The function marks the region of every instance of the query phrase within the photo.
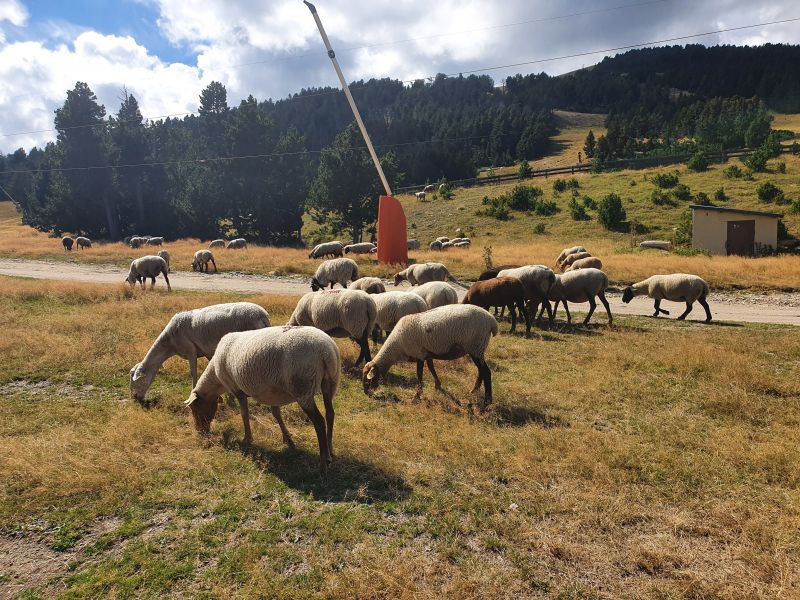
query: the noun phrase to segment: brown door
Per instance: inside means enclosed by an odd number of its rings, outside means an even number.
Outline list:
[[[755,229],[755,220],[744,220],[740,221],[727,221],[727,238],[726,247],[728,255],[733,255],[752,256],[754,253]]]

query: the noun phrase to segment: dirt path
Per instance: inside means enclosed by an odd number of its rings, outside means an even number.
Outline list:
[[[714,294],[709,299],[714,319],[720,321],[730,321],[800,325],[800,294],[742,294]],[[180,289],[244,293],[265,293],[283,295],[301,295],[310,290],[307,277],[268,277],[238,273],[203,274],[188,272],[176,272],[169,275],[173,287]],[[87,265],[30,260],[0,259],[0,275],[92,283],[122,284],[128,272],[115,266],[101,265]],[[613,314],[627,314],[648,315],[652,314],[652,301],[646,298],[636,298],[628,305],[622,304],[620,294],[608,294]],[[685,305],[666,302],[661,306],[671,311],[671,318],[682,312]],[[704,312],[697,304],[689,318],[695,320],[703,320]],[[604,310],[599,305],[598,316],[601,320],[605,318]],[[159,279],[157,285],[163,287],[163,280]]]

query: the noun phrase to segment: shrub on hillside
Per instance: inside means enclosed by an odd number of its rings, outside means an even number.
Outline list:
[[[766,171],[769,156],[766,150],[759,148],[742,158],[742,162],[751,170],[754,172],[762,172]]]
[[[762,183],[757,187],[756,192],[759,199],[763,202],[771,202],[782,203],[784,199],[784,192],[772,183],[768,181]]]
[[[675,198],[679,200],[686,201],[691,200],[692,195],[689,187],[684,184],[680,183],[675,186],[672,192]]]
[[[708,195],[704,192],[699,192],[696,197],[696,204],[704,206],[713,206],[711,200]]]
[[[714,198],[715,200],[724,202],[728,200],[729,199],[724,190],[722,187],[715,191]]]
[[[588,195],[583,197],[583,206],[588,209],[595,210],[597,209],[597,202],[589,196]]]
[[[577,199],[573,197],[569,202],[568,206],[570,213],[572,219],[578,221],[585,221],[590,219],[587,213],[583,204],[578,203]]]
[[[554,192],[559,193],[566,191],[567,187],[567,182],[563,179],[556,179],[553,183],[553,188]]]
[[[723,174],[725,178],[732,179],[741,178],[744,173],[741,168],[736,165],[731,165],[725,169],[724,168]]]
[[[697,172],[702,172],[708,169],[709,162],[707,157],[704,151],[700,150],[692,155],[688,161],[687,164],[688,169]]]
[[[675,203],[668,193],[658,189],[651,192],[651,201],[654,205],[659,206],[674,206]]]
[[[534,234],[541,235],[546,233],[546,227],[544,223],[538,223],[534,226],[533,230]]]
[[[541,216],[550,216],[560,211],[555,201],[552,200],[548,201],[542,199],[537,201],[533,210],[534,213]]]
[[[784,162],[779,162],[777,168],[778,173],[785,174],[786,172],[786,163]]]
[[[800,214],[800,199],[796,199],[792,201],[790,206],[789,211],[790,212],[794,214]]]
[[[673,240],[673,245],[676,247],[686,247],[690,245],[692,241],[692,235],[693,231],[692,226],[692,209],[686,208],[681,214],[678,224],[674,231]]]
[[[530,177],[532,174],[533,170],[528,161],[527,160],[523,160],[519,162],[518,177],[521,180]]]
[[[618,230],[626,219],[627,215],[622,203],[620,196],[615,193],[610,193],[601,200],[598,206],[598,220],[606,229],[613,230]]]
[[[653,176],[653,183],[659,187],[663,189],[667,189],[675,187],[678,183],[678,176],[670,173],[660,173]]]
[[[507,220],[511,218],[510,210],[506,202],[504,197],[492,198],[485,196],[482,201],[484,208],[476,211],[477,215],[489,216],[499,220]]]
[[[517,185],[505,196],[508,207],[513,210],[526,211],[535,208],[537,198],[543,196],[543,191],[538,187],[533,186]]]
[[[578,180],[575,177],[571,178],[567,181],[567,188],[569,189],[576,190],[580,188],[580,184]]]

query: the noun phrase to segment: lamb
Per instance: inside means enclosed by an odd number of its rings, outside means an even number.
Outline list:
[[[342,257],[343,255],[344,245],[339,241],[328,242],[319,244],[313,248],[309,254],[308,258],[321,258],[330,256],[337,257]]]
[[[347,254],[351,253],[358,254],[368,254],[378,247],[370,242],[361,242],[363,243],[352,244],[344,246],[344,253]]]
[[[451,304],[456,304],[459,300],[456,292],[448,283],[439,281],[432,281],[413,288],[410,291],[418,295],[425,301],[429,308],[435,308]]]
[[[563,250],[559,255],[556,260],[556,266],[560,268],[562,265],[562,263],[569,255],[581,252],[586,252],[586,249],[582,246],[574,246],[576,247],[567,248]]]
[[[407,242],[407,249],[410,250],[416,250],[420,249],[421,245],[419,240],[415,239],[408,239]]]
[[[433,240],[429,245],[429,250],[434,251],[441,251],[443,246],[442,242],[438,241],[439,240]]]
[[[320,264],[311,280],[311,287],[313,291],[323,289],[330,284],[331,290],[337,282],[345,289],[349,282],[359,279],[357,263],[351,259],[347,258],[337,258],[335,259],[327,260]]]
[[[164,238],[162,237],[152,237],[148,239],[147,240],[146,244],[148,245],[155,246],[162,246],[164,242]]]
[[[396,274],[394,281],[397,287],[403,280],[407,280],[412,286],[417,285],[431,281],[445,281],[450,280],[462,287],[466,287],[453,277],[443,263],[421,263],[411,265],[404,270]]]
[[[92,248],[92,242],[88,237],[78,236],[75,240],[76,245],[77,249],[86,248]]]
[[[380,294],[386,292],[385,286],[382,280],[377,277],[362,277],[352,282],[348,285],[348,289],[358,289],[364,291],[369,294]]]
[[[568,272],[583,269],[591,268],[595,269],[602,270],[603,264],[599,258],[595,257],[588,257],[586,258],[578,259],[565,269],[565,272]]]
[[[72,251],[74,240],[69,236],[66,236],[62,237],[62,244],[65,252],[67,252]]]
[[[151,278],[151,289],[154,288],[156,278],[159,274],[163,274],[169,291],[172,291],[168,277],[168,268],[165,260],[159,256],[149,255],[132,261],[126,281],[133,287],[138,280],[141,284],[143,290],[145,287],[145,279]]]
[[[575,262],[582,259],[586,258],[590,258],[593,256],[588,252],[578,252],[568,255],[562,262],[560,266],[561,270],[564,271]]]
[[[694,301],[698,301],[705,310],[707,323],[713,319],[706,299],[709,292],[709,285],[699,276],[688,274],[671,274],[667,275],[656,275],[627,287],[623,291],[622,299],[624,303],[628,303],[636,296],[646,295],[654,299],[655,317],[662,313],[669,315],[669,311],[660,308],[660,301],[665,300],[679,302],[685,302],[687,307],[683,314],[679,315],[678,320],[684,320],[692,310]]]
[[[170,271],[170,255],[168,251],[163,249],[157,253],[157,257],[158,256],[164,259],[166,263],[168,272]]]
[[[508,307],[511,315],[511,326],[510,333],[514,333],[516,329],[516,319],[515,306],[524,318],[526,327],[526,337],[530,334],[531,325],[529,315],[525,307],[525,288],[519,279],[512,277],[498,277],[473,283],[462,300],[462,304],[468,304],[478,306],[488,311],[492,307]]]
[[[132,236],[129,241],[130,248],[137,249],[146,243],[147,239],[137,236]]]
[[[608,286],[608,276],[602,271],[595,268],[584,268],[579,270],[569,271],[560,275],[556,275],[556,280],[549,292],[548,298],[555,303],[553,312],[555,316],[559,302],[563,303],[567,316],[568,323],[571,324],[571,317],[568,307],[567,302],[579,303],[588,302],[591,307],[583,322],[584,325],[588,324],[596,307],[595,297],[599,298],[607,312],[609,325],[613,324],[613,319],[609,304],[605,296],[605,291]]]
[[[452,360],[468,354],[478,369],[478,376],[472,391],[476,392],[482,383],[484,387],[484,401],[480,409],[485,409],[492,401],[491,372],[485,360],[485,353],[491,338],[498,334],[498,325],[494,317],[480,307],[468,305],[454,305],[433,309],[425,312],[404,317],[399,321],[374,359],[365,364],[362,373],[362,381],[365,393],[370,394],[393,365],[401,361],[416,361],[418,383],[415,399],[422,395],[423,368],[426,363],[435,382],[436,390],[441,389],[441,383],[434,368],[433,359]]]
[[[216,239],[212,241],[211,241],[209,245],[209,249],[216,248],[224,248],[225,246],[225,240],[223,239]]]
[[[525,300],[529,304],[528,309],[530,313],[535,315],[539,304],[543,304],[547,310],[550,323],[552,324],[553,320],[552,312],[548,299],[547,301],[549,291],[555,281],[555,273],[550,269],[542,265],[530,265],[512,269],[506,269],[499,272],[497,277],[515,277],[520,280],[525,288]]]
[[[374,296],[377,309],[376,323],[373,332],[373,342],[378,343],[382,331],[389,333],[393,330],[400,318],[410,314],[414,314],[426,311],[429,307],[424,299],[415,293],[399,291],[390,291]]]
[[[304,295],[299,301],[287,325],[299,325],[314,326],[332,336],[339,337],[349,337],[360,345],[360,353],[356,361],[356,365],[370,360],[369,335],[372,331],[377,317],[377,307],[372,296],[362,290],[328,290],[317,293],[311,292]]]
[[[338,348],[330,337],[311,327],[269,327],[264,329],[226,334],[220,341],[216,351],[185,404],[191,409],[196,429],[203,434],[209,433],[211,423],[216,413],[219,395],[224,392],[235,394],[239,400],[244,429],[244,446],[251,445],[252,439],[249,418],[248,398],[272,407],[286,443],[291,445],[291,438],[280,416],[280,406],[297,402],[312,422],[316,431],[320,453],[320,468],[324,475],[333,458],[332,443],[334,419],[333,399],[339,384],[341,360]],[[324,421],[315,403],[314,395],[322,393],[326,416]]]
[[[206,272],[207,274],[209,269],[208,264],[209,262],[213,264],[216,273],[218,270],[213,255],[210,250],[202,249],[195,252],[192,262],[192,267],[193,271]]]
[[[257,304],[246,302],[237,302],[212,305],[202,308],[177,313],[173,316],[150,348],[142,361],[133,367],[130,372],[130,390],[131,398],[138,402],[144,401],[146,394],[162,364],[169,358],[176,355],[188,360],[193,386],[197,385],[197,357],[203,357],[211,359],[221,338],[228,333],[270,327],[270,319],[267,311]]]
[[[230,241],[227,246],[227,249],[247,249],[247,241],[243,238],[237,238]]]
[[[426,193],[424,191],[420,191],[415,193],[415,196],[418,201],[425,201],[426,197]]]

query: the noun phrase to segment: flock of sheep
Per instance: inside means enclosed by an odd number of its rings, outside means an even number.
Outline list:
[[[395,287],[406,281],[412,286],[408,291],[387,291],[385,282],[375,277],[360,277],[357,262],[337,254],[348,253],[334,242],[314,247],[311,256],[337,256],[321,263],[310,281],[312,290],[300,298],[286,326],[272,326],[267,311],[254,303],[242,302],[216,305],[175,314],[142,360],[130,370],[131,398],[142,402],[158,370],[167,358],[177,355],[189,361],[193,387],[187,401],[198,432],[208,433],[223,393],[238,398],[244,427],[244,444],[252,442],[249,418],[248,398],[270,407],[288,445],[293,443],[281,416],[280,407],[296,401],[313,423],[319,443],[321,468],[324,473],[331,461],[334,416],[333,401],[341,375],[341,356],[331,337],[349,337],[360,347],[355,366],[361,366],[361,383],[366,394],[371,395],[395,363],[412,361],[417,365],[417,399],[422,393],[425,366],[433,377],[437,390],[442,386],[433,361],[470,357],[478,371],[472,393],[483,387],[482,411],[492,400],[492,374],[484,356],[492,337],[498,334],[498,320],[488,310],[509,309],[513,333],[518,315],[525,320],[527,337],[538,309],[547,310],[551,324],[556,316],[549,303],[563,304],[571,323],[568,303],[589,303],[590,309],[583,323],[589,322],[599,297],[612,323],[611,311],[605,295],[609,279],[598,267],[603,265],[582,247],[566,248],[555,262],[563,272],[558,274],[544,265],[506,265],[486,271],[468,288],[461,304],[451,282],[464,288],[441,263],[414,264],[394,275]],[[660,300],[685,301],[688,309],[678,318],[684,319],[698,300],[712,319],[706,300],[708,285],[694,275],[676,274],[655,276],[625,288],[622,301],[629,302],[634,296],[647,295],[655,300],[656,315],[667,312],[660,308]],[[210,363],[200,377],[197,373],[197,357],[207,357]],[[322,393],[325,417],[318,410],[313,397]],[[377,345],[385,333],[387,337],[373,358],[369,341]]]

